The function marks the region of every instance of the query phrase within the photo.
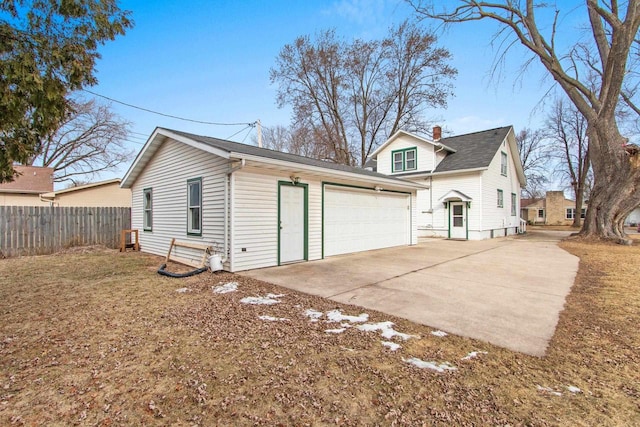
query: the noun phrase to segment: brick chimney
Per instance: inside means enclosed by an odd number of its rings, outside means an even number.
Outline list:
[[[433,129],[433,141],[436,142],[440,140],[441,138],[442,130],[440,126],[434,126]]]

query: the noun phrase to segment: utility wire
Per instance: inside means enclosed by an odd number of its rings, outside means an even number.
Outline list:
[[[211,122],[185,118],[173,115],[163,113],[149,109],[141,107],[127,103],[96,93],[87,89],[82,89],[83,91],[96,96],[106,99],[110,101],[136,109],[140,110],[154,114],[179,120],[202,124],[221,126],[238,126],[240,125],[251,126],[255,123],[245,123],[247,122],[239,123],[231,123]]]
[[[229,140],[235,136],[249,128],[253,127],[253,124],[249,124],[244,128],[243,128],[237,132],[230,136],[225,139]]]

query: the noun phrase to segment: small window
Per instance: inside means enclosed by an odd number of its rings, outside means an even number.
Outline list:
[[[202,182],[201,178],[194,179],[188,180],[188,211],[187,230],[187,234],[202,235]]]
[[[544,209],[538,209],[537,212],[537,217],[541,219],[542,219],[546,216],[545,215]]]
[[[502,208],[504,207],[503,194],[503,190],[498,189],[497,192],[497,207]]]
[[[404,160],[403,156],[403,152],[394,152],[393,155],[393,172],[402,171],[403,171]]]
[[[408,171],[417,169],[417,148],[410,148],[408,149],[398,150],[392,152],[392,172],[397,172]]]
[[[503,152],[501,152],[501,173],[503,176],[507,176],[507,154]]]
[[[586,217],[586,208],[582,208],[581,211],[581,219],[585,219]]]
[[[416,168],[416,151],[415,149],[413,150],[409,150],[405,152],[405,170],[415,170]]]
[[[515,193],[511,193],[511,215],[513,216],[517,216],[517,196]]]
[[[153,218],[152,211],[153,207],[152,194],[152,188],[148,188],[143,190],[143,231],[152,231],[152,216]]]
[[[573,208],[567,208],[566,211],[566,219],[574,219],[575,217],[575,209]]]

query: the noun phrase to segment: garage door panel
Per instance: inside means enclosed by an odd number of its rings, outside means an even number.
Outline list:
[[[395,246],[406,245],[410,243],[410,195],[349,189],[341,189],[326,187],[324,203],[324,234],[325,256],[356,252]]]

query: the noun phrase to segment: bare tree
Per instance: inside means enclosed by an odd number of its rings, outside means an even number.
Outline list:
[[[522,191],[530,198],[535,198],[542,197],[544,193],[544,187],[548,180],[547,176],[549,175],[548,164],[549,157],[545,142],[545,134],[540,130],[533,130],[526,128],[518,133],[515,138],[520,155],[524,173],[526,177],[527,185]]]
[[[100,104],[93,100],[70,100],[71,108],[65,116],[60,126],[56,131],[39,142],[36,146],[36,154],[28,160],[26,164],[54,168],[54,182],[70,181],[74,183],[91,179],[101,172],[112,170],[122,163],[131,159],[134,153],[125,147],[125,141],[128,136],[130,123],[123,120],[112,112],[108,105]]]
[[[581,211],[584,199],[589,189],[588,177],[590,170],[590,159],[589,155],[586,118],[576,109],[573,104],[565,102],[561,99],[557,99],[547,119],[549,139],[554,143],[553,148],[550,152],[558,161],[557,170],[564,182],[569,182],[575,197],[575,213],[572,226],[581,227]]]
[[[326,146],[314,143],[314,138],[306,128],[293,128],[280,125],[273,127],[262,126],[262,144],[263,148],[294,154],[302,156],[321,159],[325,158],[325,154],[321,151],[326,148]],[[257,137],[252,138],[254,144],[257,144]]]
[[[500,34],[515,36],[515,43],[507,43],[506,46],[522,45],[541,63],[586,120],[589,143],[589,153],[594,175],[594,183],[590,198],[590,205],[581,233],[583,237],[609,238],[625,243],[630,243],[624,232],[623,223],[628,214],[640,204],[640,156],[637,146],[628,145],[628,139],[621,134],[617,116],[618,107],[623,104],[640,115],[636,87],[637,72],[628,73],[628,64],[636,59],[640,18],[640,0],[629,0],[621,4],[616,1],[585,0],[585,7],[567,6],[565,13],[583,13],[589,29],[588,39],[581,39],[579,31],[567,51],[562,52],[555,39],[559,26],[569,22],[558,3],[548,4],[525,1],[507,0],[490,2],[471,0],[461,0],[456,8],[436,12],[431,4],[417,0],[412,3],[419,16],[435,18],[448,23],[457,23],[486,19],[496,21],[501,26]],[[545,20],[544,8],[553,7],[549,21]]]
[[[333,30],[323,32],[313,40],[308,36],[302,36],[282,49],[271,72],[271,81],[279,85],[277,99],[279,106],[292,105],[294,112],[293,128],[308,129],[316,145],[323,146],[318,152],[324,159],[345,164],[364,164],[368,155],[382,142],[401,128],[412,131],[419,131],[429,128],[423,113],[429,107],[443,107],[451,93],[451,81],[457,71],[448,65],[450,54],[446,49],[436,47],[437,38],[431,33],[406,22],[390,29],[389,35],[381,40],[347,42],[337,37]]]

